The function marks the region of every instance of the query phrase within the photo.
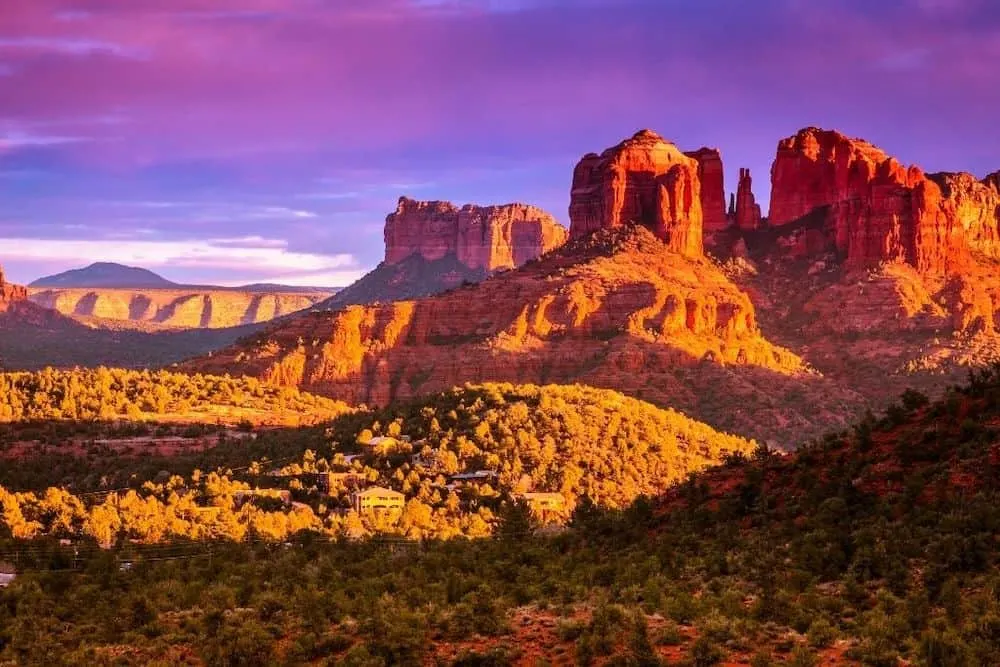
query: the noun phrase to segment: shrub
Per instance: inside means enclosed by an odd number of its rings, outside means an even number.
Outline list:
[[[812,622],[806,634],[810,646],[817,648],[823,648],[828,646],[837,638],[837,630],[824,618],[818,618]]]

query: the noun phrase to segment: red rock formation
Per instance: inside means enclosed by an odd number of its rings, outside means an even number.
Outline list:
[[[570,202],[571,238],[582,237],[600,229],[616,228],[628,224],[637,223],[650,229],[673,250],[691,258],[701,257],[703,253],[702,235],[703,219],[698,161],[682,153],[676,146],[650,130],[644,130],[600,155],[587,154],[575,168]]]
[[[784,392],[814,384],[839,394],[820,377],[808,374],[798,358],[761,337],[752,302],[713,263],[688,260],[671,251],[649,231],[640,227],[616,232],[605,230],[569,242],[566,247],[532,264],[492,279],[430,298],[312,313],[287,319],[265,333],[242,340],[237,345],[183,364],[186,371],[243,373],[356,403],[385,404],[468,382],[485,381],[579,383],[612,388],[713,421],[726,428],[762,436],[788,430],[788,419],[809,431],[815,405],[809,404],[809,415],[791,415],[780,403]],[[727,396],[724,402],[703,401],[706,395]]]
[[[16,285],[6,282],[2,267],[0,267],[0,312],[6,312],[12,303],[26,301],[28,297],[27,293],[27,289],[23,286]]]
[[[760,227],[762,218],[760,206],[756,202],[752,189],[752,180],[749,169],[741,168],[737,193],[735,198],[734,215],[736,225],[742,230],[755,230]]]
[[[452,254],[456,255],[460,263],[471,269],[482,269],[488,272],[517,267],[561,245],[566,240],[566,230],[549,214],[535,207],[521,204],[483,207],[469,205],[459,208],[448,202],[437,201],[423,202],[401,197],[395,212],[386,217],[384,234],[386,247],[385,263],[394,265],[413,255],[419,255],[430,261],[438,260]]]
[[[828,249],[837,251],[850,267],[868,266],[885,261],[903,261],[923,272],[936,274],[959,272],[970,265],[972,251],[996,258],[1000,257],[1000,197],[993,181],[979,181],[967,174],[939,174],[927,176],[917,167],[906,168],[872,144],[834,132],[809,128],[779,142],[777,156],[772,169],[772,191],[769,221],[775,227],[791,224],[810,214],[821,216]]]
[[[703,216],[703,230],[707,235],[726,230],[729,226],[730,222],[726,214],[725,200],[724,171],[721,156],[717,149],[709,148],[702,148],[697,151],[688,152],[684,154],[698,161],[699,166],[698,173],[701,184],[701,200]]]

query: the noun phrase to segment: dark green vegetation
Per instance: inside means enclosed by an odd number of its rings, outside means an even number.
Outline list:
[[[587,664],[615,654],[612,664],[651,665],[679,651],[691,665],[711,665],[726,657],[745,657],[752,665],[898,664],[900,656],[920,665],[990,665],[1000,653],[1000,578],[996,541],[1000,532],[1000,443],[1000,372],[992,368],[930,406],[922,395],[910,391],[880,419],[867,418],[848,433],[832,435],[787,458],[764,450],[695,476],[654,501],[641,500],[623,510],[599,510],[585,502],[576,508],[570,532],[554,537],[531,536],[529,517],[515,506],[503,514],[495,540],[331,543],[303,532],[288,548],[257,544],[170,545],[78,555],[78,560],[48,541],[6,542],[0,551],[18,550],[24,563],[59,571],[27,570],[0,595],[0,657],[25,664],[168,664],[186,660],[220,665],[291,664],[434,664],[506,664],[541,653],[553,661]],[[513,611],[557,618],[553,635],[527,635]]]

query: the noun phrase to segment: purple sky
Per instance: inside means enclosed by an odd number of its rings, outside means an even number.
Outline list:
[[[767,205],[769,168],[777,140],[808,124],[829,127],[869,139],[906,162],[916,162],[928,170],[966,170],[981,175],[1000,168],[1000,11],[993,0],[343,0],[0,0],[0,261],[18,282],[101,259],[139,264],[177,281],[235,283],[271,279],[300,284],[344,284],[382,259],[382,222],[400,195],[480,203],[529,202],[545,207],[565,224],[572,167],[583,153],[601,150],[648,126],[689,150],[708,144],[722,149],[730,191],[739,166],[752,168],[758,199]]]

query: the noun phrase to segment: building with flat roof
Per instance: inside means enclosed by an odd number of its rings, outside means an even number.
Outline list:
[[[405,496],[400,492],[377,486],[354,492],[351,497],[353,507],[358,513],[375,512],[401,512],[405,504]]]
[[[530,492],[519,494],[517,497],[525,502],[533,514],[541,520],[546,521],[555,518],[564,514],[567,506],[565,497],[561,493],[549,492]]]

